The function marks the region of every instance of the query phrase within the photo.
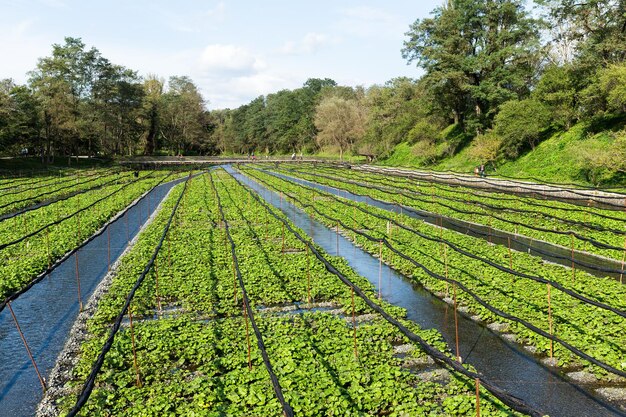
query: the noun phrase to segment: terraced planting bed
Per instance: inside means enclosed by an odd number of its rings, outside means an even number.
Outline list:
[[[422,330],[405,318],[405,311],[378,299],[373,285],[350,269],[344,259],[324,253],[301,231],[223,170],[193,178],[174,188],[158,214],[114,271],[112,281],[88,320],[76,363],[53,389],[52,408],[39,415],[52,415],[56,412],[84,415],[252,415],[256,416],[383,415],[476,415],[476,374],[455,362],[453,353],[435,330]],[[480,381],[480,413],[484,416],[518,415],[489,392],[502,393],[487,381]]]
[[[172,180],[181,174],[154,171],[142,173],[136,177],[131,172],[110,174],[96,180],[96,184],[66,198],[36,207],[12,217],[0,219],[0,300],[4,300],[27,285],[34,278],[50,269],[61,258],[91,236],[110,219],[147,191],[167,180]],[[73,185],[76,179],[68,179]],[[55,190],[58,185],[53,181]]]
[[[361,172],[352,170],[322,167],[302,166],[296,168],[281,168],[276,171],[361,195],[366,195],[393,203],[444,216],[475,223],[559,245],[579,251],[601,255],[619,262],[623,261],[626,248],[626,211],[600,209],[589,203],[589,207],[582,207],[562,202],[528,197],[513,197],[508,194],[478,191],[467,187],[449,186],[393,176]]]
[[[406,276],[411,277],[433,293],[450,302],[456,287],[457,301],[469,315],[476,319],[495,324],[494,328],[511,335],[531,349],[554,359],[547,362],[558,366],[569,372],[585,371],[599,380],[624,385],[626,369],[626,337],[623,332],[626,321],[626,290],[622,284],[610,278],[603,279],[578,271],[574,277],[570,269],[544,262],[539,258],[501,246],[489,244],[486,240],[468,236],[400,214],[359,203],[292,182],[253,168],[244,168],[245,174],[276,191],[328,226],[339,228],[344,235]],[[298,172],[298,176],[307,177],[303,172]]]

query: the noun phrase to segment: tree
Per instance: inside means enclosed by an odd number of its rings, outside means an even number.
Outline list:
[[[536,100],[530,99],[526,99],[520,101],[512,100],[502,105],[500,111],[496,117],[493,130],[498,137],[502,140],[502,149],[506,156],[513,158],[518,156],[521,149],[529,145],[533,150],[542,133],[548,128],[550,120],[550,112],[544,105]]]
[[[319,145],[330,145],[339,147],[340,159],[343,159],[343,154],[351,147],[353,143],[359,140],[363,137],[365,130],[366,116],[366,110],[362,103],[357,98],[349,99],[333,95],[329,95],[321,100],[316,109],[315,118],[315,125],[319,132],[316,139]]]
[[[462,123],[467,129],[481,131],[490,126],[500,104],[512,99],[528,97],[540,58],[539,35],[540,22],[529,17],[521,0],[489,0],[481,2],[470,0],[449,0],[445,5],[434,10],[432,18],[418,20],[411,26],[401,54],[409,63],[414,62],[425,69],[426,73],[423,78],[426,87],[433,92],[432,98],[441,109],[452,116],[455,123]]]
[[[144,81],[143,87],[145,96],[142,119],[147,126],[147,130],[144,150],[144,154],[153,155],[158,145],[157,141],[159,128],[159,117],[163,106],[162,101],[162,97],[165,81],[161,78],[155,75],[151,74]]]
[[[164,94],[163,99],[164,108],[160,131],[168,146],[178,154],[182,154],[186,150],[199,145],[203,136],[207,136],[204,126],[204,101],[196,86],[190,78],[186,76],[175,76],[169,78],[168,85],[168,91]]]

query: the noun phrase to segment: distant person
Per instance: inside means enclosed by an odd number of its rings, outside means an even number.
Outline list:
[[[478,177],[480,173],[480,171],[479,166],[475,166],[474,171],[475,178],[476,177]]]
[[[302,162],[303,158],[303,153],[301,150],[299,157],[299,158]]]
[[[291,158],[291,160],[295,160],[296,156],[296,154],[297,153],[293,152]]]
[[[479,171],[480,177],[484,178],[485,177],[486,177],[485,171],[485,167],[484,164],[481,164]]]

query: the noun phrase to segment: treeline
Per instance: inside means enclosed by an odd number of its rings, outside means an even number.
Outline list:
[[[139,77],[136,71],[112,63],[95,48],[88,49],[79,38],[66,38],[63,45],[54,44],[51,56],[39,59],[35,69],[29,73],[27,85],[17,85],[10,79],[0,81],[0,153],[11,155],[28,153],[40,155],[46,163],[55,156],[84,155],[132,155],[138,153],[152,154],[158,150],[173,154],[192,151],[200,153],[215,153],[215,147],[209,142],[210,118],[203,99],[196,86],[188,76],[172,77],[166,82],[157,76]]]
[[[400,78],[364,89],[338,86],[331,80],[309,80],[302,88],[259,97],[248,104],[233,110],[217,110],[210,113],[215,128],[211,133],[221,152],[284,152],[316,151],[329,144],[334,151],[386,157],[400,141],[411,144],[416,158],[428,165],[452,155],[469,144],[470,155],[481,161],[496,163],[516,157],[556,131],[566,130],[578,122],[588,122],[590,129],[623,124],[626,111],[626,1],[600,0],[577,2],[570,0],[538,0],[539,12],[531,14],[524,1],[504,0],[449,0],[428,18],[415,21],[406,34],[402,54],[408,63],[415,63],[426,72],[419,80]],[[594,149],[586,149],[591,164],[610,165],[613,169],[626,170],[626,134],[619,130],[615,135],[614,152],[594,153]]]
[[[415,21],[409,28],[401,53],[406,60],[424,69],[424,74],[420,79],[396,78],[383,85],[355,88],[337,85],[332,79],[308,79],[301,88],[261,96],[238,108],[207,111],[196,86],[188,77],[172,77],[167,82],[155,76],[141,78],[134,71],[111,63],[94,48],[86,49],[80,39],[67,38],[64,45],[54,45],[52,56],[40,59],[26,85],[15,85],[9,80],[0,83],[0,144],[5,153],[15,153],[26,147],[48,159],[51,155],[92,154],[118,155],[144,153],[248,154],[318,152],[361,154],[377,158],[386,158],[400,141],[410,144],[416,160],[425,165],[433,164],[464,149],[476,160],[494,165],[520,155],[554,133],[584,122],[589,131],[615,129],[610,151],[581,147],[590,164],[626,172],[626,134],[622,128],[626,117],[626,0],[535,0],[538,10],[532,14],[525,0],[448,0],[429,17]]]

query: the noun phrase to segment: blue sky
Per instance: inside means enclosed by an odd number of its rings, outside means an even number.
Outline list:
[[[80,37],[89,47],[94,46],[113,62],[138,71],[141,75],[154,74],[166,78],[172,75],[189,75],[201,89],[210,109],[239,106],[262,94],[299,87],[310,77],[328,77],[346,86],[379,84],[398,76],[418,77],[421,71],[413,65],[407,65],[400,53],[408,26],[417,19],[427,17],[432,9],[440,5],[442,0],[398,0],[378,1],[328,0],[306,1],[258,0],[153,1],[143,0],[76,1],[66,0],[0,0],[0,78],[11,78],[21,83],[26,81],[26,72],[34,68],[38,57],[50,55],[52,43],[62,43],[65,36]]]

